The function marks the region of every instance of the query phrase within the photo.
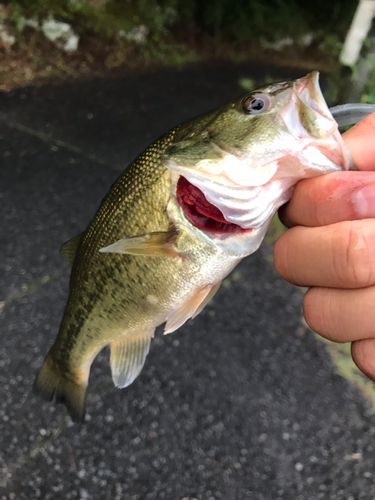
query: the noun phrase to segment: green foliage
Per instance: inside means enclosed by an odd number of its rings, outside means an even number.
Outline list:
[[[279,218],[278,213],[276,213],[271,222],[265,237],[265,240],[267,244],[273,245],[282,234],[286,231],[286,227],[282,224]]]
[[[333,57],[338,57],[342,49],[343,43],[336,34],[329,33],[323,36],[323,38],[319,45],[319,48],[323,53]]]
[[[240,40],[265,38],[272,41],[287,35],[298,36],[304,34],[308,28],[306,17],[296,1],[278,0],[234,0],[219,0],[208,2],[202,2],[198,0],[187,2],[180,1],[180,12],[194,22],[203,30],[217,37]]]
[[[373,409],[375,410],[375,390],[374,383],[365,376],[357,367],[354,363],[351,356],[351,343],[336,344],[324,339],[317,335],[317,338],[322,341],[327,345],[327,349],[336,368],[339,374],[360,389],[367,398],[371,401]]]
[[[146,63],[151,62],[158,62],[170,66],[182,66],[183,64],[196,63],[202,60],[203,55],[182,45],[171,42],[165,42],[162,38],[158,40],[155,35],[149,43],[143,47],[142,53]]]
[[[249,40],[263,38],[272,41],[288,36],[295,38],[302,36],[309,32],[322,33],[323,40],[326,33],[333,33],[342,38],[349,26],[357,4],[351,0],[345,0],[329,2],[325,0],[315,0],[312,4],[302,0],[218,0],[207,2],[199,0],[178,0],[178,10],[182,16],[187,18],[203,30],[216,36],[241,40]]]
[[[226,40],[254,40],[265,39],[269,41],[276,41],[284,37],[297,38],[312,32],[320,37],[322,49],[337,53],[340,42],[349,25],[357,4],[351,0],[337,0],[330,2],[323,0],[315,0],[312,4],[302,0],[213,0],[206,2],[199,0],[109,0],[97,8],[92,0],[7,0],[14,10],[14,16],[19,15],[42,18],[52,14],[58,14],[72,20],[80,32],[90,31],[107,36],[114,36],[121,30],[129,30],[141,24],[146,25],[154,39],[161,38],[172,25],[186,30],[186,26],[193,26],[203,32]]]
[[[373,61],[372,71],[371,72],[368,80],[366,86],[364,95],[362,97],[362,102],[366,102],[371,104],[375,104],[375,61]]]
[[[97,7],[89,0],[35,0],[31,2],[27,0],[10,0],[9,4],[11,8],[11,21],[17,26],[21,17],[42,19],[51,15],[59,15],[71,21],[78,33],[91,32],[106,37],[116,37],[120,30],[128,31],[137,26],[144,24],[155,37],[166,33],[167,29],[176,19],[176,8],[177,0],[111,0],[105,3],[101,7]]]
[[[251,91],[255,89],[256,89],[256,83],[255,79],[251,78],[242,78],[239,80],[239,84],[241,88],[247,91]]]
[[[280,77],[276,76],[265,75],[258,79],[250,78],[240,78],[238,82],[240,87],[245,90],[247,91],[251,91],[272,83],[283,81],[285,78],[281,76]]]

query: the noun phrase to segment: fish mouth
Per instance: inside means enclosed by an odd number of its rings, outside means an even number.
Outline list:
[[[186,218],[193,226],[205,232],[214,232],[218,234],[233,234],[249,232],[253,229],[245,229],[238,225],[227,221],[221,211],[215,206],[209,202],[203,192],[191,183],[185,177],[180,176],[177,183],[176,192],[177,201],[182,209]]]
[[[287,88],[281,83],[280,98],[280,107],[268,118],[277,130],[269,148],[260,147],[261,141],[249,146],[241,151],[214,134],[208,142],[203,135],[187,135],[167,148],[162,158],[162,164],[173,172],[172,194],[180,213],[193,226],[205,233],[211,238],[228,241],[232,235],[253,231],[249,238],[254,238],[257,232],[264,229],[280,206],[289,201],[296,183],[301,179],[348,169],[352,161],[319,87],[318,73],[314,72],[296,81]],[[257,139],[260,131],[250,129]]]

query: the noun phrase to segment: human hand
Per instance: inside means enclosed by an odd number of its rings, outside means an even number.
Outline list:
[[[303,306],[306,320],[310,327],[325,338],[337,342],[352,342],[352,358],[357,365],[370,379],[375,380],[375,113],[372,113],[342,135],[360,172],[339,172],[300,181],[297,185],[291,201],[280,210],[280,218],[289,229],[275,242],[274,259],[277,271],[287,280],[297,285],[311,287],[304,296]]]

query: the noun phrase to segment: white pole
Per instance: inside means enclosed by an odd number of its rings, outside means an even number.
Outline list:
[[[367,35],[371,27],[373,17],[375,16],[375,0],[360,0],[355,14],[344,44],[340,57],[340,61],[342,64],[351,66],[357,62],[362,46],[363,42]]]

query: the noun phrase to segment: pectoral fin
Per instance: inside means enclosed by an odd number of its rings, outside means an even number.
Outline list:
[[[175,257],[181,255],[175,250],[174,243],[178,234],[176,230],[166,232],[155,232],[142,234],[120,240],[110,245],[99,250],[101,252],[121,253],[126,254],[171,257]]]
[[[150,332],[144,333],[131,337],[127,340],[111,344],[111,351],[110,362],[113,380],[116,387],[124,388],[130,385],[139,375],[144,365],[146,357],[149,351],[151,341],[154,331]]]
[[[200,313],[217,291],[219,289],[221,282],[217,284],[210,284],[197,290],[193,296],[189,299],[178,309],[172,312],[168,317],[164,332],[165,335],[173,332],[183,325],[188,319],[196,317]]]
[[[64,243],[61,248],[61,253],[66,260],[70,266],[72,266],[78,246],[82,238],[83,234],[83,232],[73,238]]]

